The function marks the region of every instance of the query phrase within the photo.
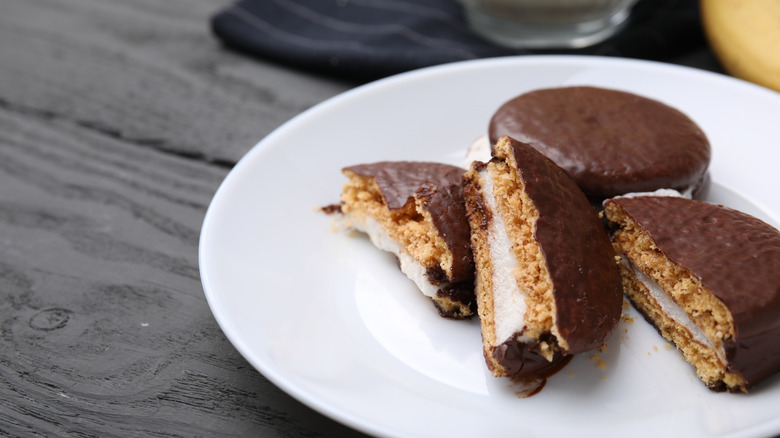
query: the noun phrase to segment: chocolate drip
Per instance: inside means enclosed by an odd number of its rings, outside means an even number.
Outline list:
[[[320,210],[324,213],[329,215],[332,214],[340,213],[342,212],[341,208],[341,204],[331,204],[321,207]]]
[[[527,385],[534,384],[527,390],[521,395],[528,397],[537,393],[545,386],[546,379],[563,369],[572,359],[572,355],[562,354],[558,348],[553,358],[549,361],[541,355],[538,343],[530,344],[522,343],[516,339],[522,334],[516,333],[510,339],[494,348],[492,352],[493,358],[503,367],[507,370],[508,375],[514,382]],[[548,342],[555,342],[551,335],[542,340]],[[486,361],[490,367],[492,362]]]

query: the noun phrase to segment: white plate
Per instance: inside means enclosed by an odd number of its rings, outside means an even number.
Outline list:
[[[377,250],[364,238],[332,231],[331,219],[314,209],[337,201],[344,179],[339,170],[346,165],[383,160],[428,160],[461,164],[467,146],[485,131],[491,114],[502,102],[520,93],[542,87],[588,84],[626,90],[661,100],[680,109],[697,121],[709,136],[713,147],[711,200],[744,210],[776,225],[780,223],[779,126],[780,94],[725,76],[658,63],[589,57],[536,56],[465,62],[421,70],[372,83],[336,97],[301,114],[265,138],[240,161],[220,187],[205,217],[200,242],[200,269],[207,300],[222,329],[241,354],[268,379],[305,404],[341,422],[371,434],[408,437],[558,435],[684,435],[754,436],[780,432],[780,376],[771,378],[748,395],[711,393],[696,378],[690,366],[632,309],[633,323],[621,322],[605,353],[579,355],[536,396],[520,399],[508,381],[491,377],[484,366],[478,323],[444,320],[396,267],[393,257]]]

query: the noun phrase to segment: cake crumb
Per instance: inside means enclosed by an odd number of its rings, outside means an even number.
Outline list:
[[[658,351],[658,347],[654,345],[653,348],[654,351]]]
[[[605,361],[604,361],[600,358],[598,353],[595,353],[594,355],[589,358],[589,360],[596,362],[597,366],[602,370],[606,369],[607,365]]]
[[[625,314],[621,314],[621,321],[625,322],[628,324],[633,324],[634,322],[634,318],[624,313]]]
[[[572,371],[568,371],[567,373],[569,376],[573,376],[573,372]]]
[[[607,351],[607,344],[605,343],[601,345],[598,350],[601,353],[606,353]]]
[[[672,349],[674,347],[671,344],[667,343],[666,342],[663,346],[663,349],[666,350]]]

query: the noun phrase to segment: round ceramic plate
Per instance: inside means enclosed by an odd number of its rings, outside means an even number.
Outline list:
[[[578,356],[537,395],[523,399],[509,380],[493,378],[484,366],[478,322],[441,319],[432,305],[397,268],[394,257],[375,249],[365,237],[334,231],[331,220],[316,208],[338,201],[344,178],[339,170],[347,165],[384,160],[423,160],[462,164],[467,147],[486,130],[489,119],[500,104],[518,94],[537,88],[587,84],[629,91],[663,101],[685,112],[704,128],[713,146],[711,201],[741,209],[776,226],[780,223],[779,137],[780,94],[714,73],[650,62],[566,56],[529,56],[457,63],[404,74],[359,87],[308,110],[263,139],[232,170],[213,199],[202,228],[199,255],[203,287],[212,310],[223,331],[243,356],[266,377],[303,403],[343,423],[371,434],[403,437],[609,435],[656,436],[660,434],[738,436],[768,435],[780,432],[780,376],[768,379],[747,395],[710,392],[697,378],[689,364],[630,308],[603,351]]]

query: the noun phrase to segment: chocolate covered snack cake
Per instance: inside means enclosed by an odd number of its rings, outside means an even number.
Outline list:
[[[656,196],[617,197],[605,202],[605,215],[616,227],[613,237],[615,248],[625,256],[622,271],[626,293],[637,309],[654,325],[664,338],[674,343],[694,367],[699,378],[712,390],[744,391],[780,369],[780,231],[751,216],[722,206],[676,197]]]
[[[710,158],[710,145],[705,135],[695,122],[678,110],[655,100],[622,91],[586,86],[576,86],[535,90],[516,97],[503,104],[491,118],[488,135],[492,145],[505,135],[531,145],[570,173],[585,194],[592,200],[600,203],[603,199],[632,192],[649,192],[664,188],[674,189],[695,199],[704,199],[709,185],[708,169]]]
[[[464,318],[472,316],[476,308],[474,293],[474,267],[469,241],[469,230],[462,193],[461,180],[464,169],[446,164],[404,161],[400,162],[382,162],[352,166],[341,170],[349,179],[342,190],[340,210],[347,226],[366,233],[378,248],[394,253],[398,257],[400,268],[419,288],[425,295],[431,298],[443,317]]]
[[[493,375],[524,379],[553,372],[574,354],[600,347],[613,330],[621,314],[622,290],[619,270],[609,238],[596,213],[584,195],[567,173],[530,146],[504,136],[493,148],[493,158],[487,163],[475,162],[464,178],[464,193],[472,236],[472,245],[477,272],[476,288],[485,359]]]

